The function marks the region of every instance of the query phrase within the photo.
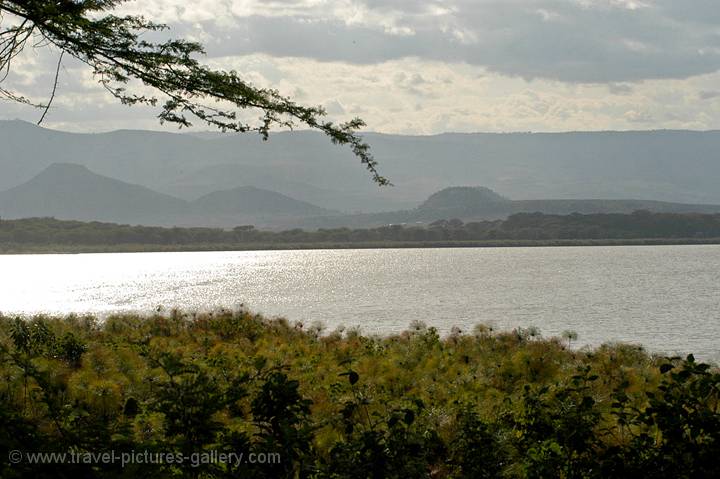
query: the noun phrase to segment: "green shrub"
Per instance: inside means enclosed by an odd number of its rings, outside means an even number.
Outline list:
[[[244,311],[227,311],[191,316],[175,311],[148,317],[117,315],[103,322],[90,318],[0,319],[0,478],[45,477],[349,478],[634,477],[720,478],[720,374],[717,369],[689,358],[656,358],[633,346],[605,345],[592,351],[572,351],[559,339],[542,339],[537,332],[494,333],[485,327],[472,336],[456,331],[444,339],[433,329],[417,323],[410,332],[387,338],[367,338],[355,331],[320,336],[316,327],[307,332],[282,320],[268,320]],[[89,453],[142,451],[191,455],[218,453],[274,454],[281,460],[262,464],[239,462],[121,464],[93,462],[80,464],[12,464],[6,460],[12,451]]]

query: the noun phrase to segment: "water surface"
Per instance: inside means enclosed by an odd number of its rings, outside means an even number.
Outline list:
[[[137,253],[0,256],[0,310],[6,314],[136,311],[152,311],[159,306],[198,310],[245,305],[252,310],[310,324],[319,320],[329,328],[359,326],[364,333],[388,334],[406,329],[412,320],[420,320],[447,333],[454,325],[468,331],[481,322],[502,329],[537,326],[545,336],[560,334],[564,330],[576,330],[581,344],[596,345],[613,340],[641,344],[654,351],[669,353],[693,352],[706,359],[720,359],[720,245],[654,246],[342,250],[168,253]]]

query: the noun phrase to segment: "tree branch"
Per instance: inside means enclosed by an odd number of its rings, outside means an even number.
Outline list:
[[[55,75],[52,92],[49,100],[41,117],[37,123],[37,125],[41,125],[45,117],[48,112],[55,97],[58,83],[60,68],[61,68],[64,51],[61,51],[58,60]]]
[[[125,87],[134,79],[168,98],[158,116],[160,121],[175,123],[180,127],[193,125],[187,117],[196,118],[223,131],[229,130],[241,132],[256,131],[266,140],[271,128],[293,128],[297,122],[322,132],[335,144],[346,145],[368,170],[378,185],[390,185],[389,181],[378,173],[377,162],[371,154],[369,146],[357,132],[365,123],[358,118],[339,124],[326,120],[326,111],[321,107],[301,106],[275,90],[257,88],[241,79],[234,71],[213,70],[199,63],[193,56],[205,53],[198,43],[179,40],[154,43],[140,39],[143,32],[166,30],[167,26],[150,22],[139,16],[118,17],[108,13],[126,0],[60,0],[54,1],[32,0],[0,0],[0,14],[7,12],[22,20],[8,42],[0,41],[0,70],[4,67],[9,70],[11,61],[24,47],[34,29],[43,37],[38,47],[54,46],[89,66],[104,87],[122,103],[130,106],[138,104],[156,106],[158,99],[152,96],[132,94]],[[257,109],[263,113],[255,126],[239,120],[238,110]],[[56,72],[52,95],[38,124],[44,120],[57,89],[61,55]],[[233,107],[211,107],[205,104],[212,101]]]

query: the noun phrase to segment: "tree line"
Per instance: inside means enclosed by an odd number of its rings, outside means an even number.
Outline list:
[[[518,213],[501,220],[464,222],[458,219],[440,220],[427,224],[396,224],[364,229],[338,228],[313,230],[293,229],[282,231],[260,230],[251,225],[238,226],[232,229],[135,226],[95,222],[65,221],[52,218],[37,218],[10,220],[0,220],[0,244],[35,245],[241,245],[307,244],[326,243],[433,242],[501,240],[567,240],[681,238],[720,238],[720,215],[701,214],[654,213],[646,211],[637,211],[632,214],[591,214],[551,215],[539,213]]]

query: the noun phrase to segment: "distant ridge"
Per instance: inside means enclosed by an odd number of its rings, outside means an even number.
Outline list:
[[[369,179],[363,167],[346,148],[334,146],[320,133],[304,131],[274,133],[266,143],[254,134],[203,135],[208,140],[189,134],[128,130],[91,134],[69,133],[42,128],[21,121],[0,121],[0,191],[24,183],[52,163],[74,163],[88,167],[93,172],[190,201],[210,193],[246,185],[273,191],[328,209],[352,212],[374,213],[413,209],[432,194],[450,185],[482,185],[515,200],[593,198],[620,199],[639,198],[677,203],[720,204],[720,190],[716,185],[720,174],[720,132],[671,130],[616,132],[526,133],[487,134],[478,133],[419,136],[364,133],[383,172],[396,186],[392,188],[377,188]]]
[[[64,219],[170,224],[188,207],[186,201],[153,191],[145,187],[131,184],[93,173],[86,167],[73,164],[57,163],[51,165],[26,183],[0,193],[0,215],[7,218],[33,217],[42,216]]]
[[[485,187],[449,187],[433,194],[415,209],[381,213],[317,218],[306,220],[306,224],[316,227],[369,227],[392,224],[428,224],[438,220],[459,219],[466,222],[503,219],[518,213],[541,213],[546,215],[593,214],[628,214],[643,210],[655,213],[689,213],[716,214],[720,213],[720,205],[675,203],[649,200],[566,199],[526,200],[510,200]]]
[[[270,191],[252,187],[240,187],[230,190],[213,193],[191,202],[153,191],[145,187],[128,183],[94,173],[84,166],[66,163],[54,163],[25,183],[0,193],[0,218],[55,217],[59,219],[89,221],[107,221],[123,223],[150,225],[224,226],[229,227],[250,222],[270,226],[289,217],[294,220],[306,216],[329,215],[338,213]]]
[[[251,186],[242,186],[210,193],[190,202],[137,185],[96,174],[84,166],[67,163],[54,163],[25,183],[0,193],[0,218],[52,217],[69,220],[100,221],[145,225],[172,226],[208,226],[228,228],[245,224],[268,228],[368,227],[401,223],[427,224],[437,220],[456,218],[465,221],[503,219],[515,213],[535,213],[554,214],[631,213],[640,210],[662,213],[720,213],[720,205],[692,204],[639,200],[556,199],[544,200],[511,200],[486,187],[447,187],[433,194],[413,209],[370,214],[346,214],[309,203],[272,191]]]
[[[540,212],[546,214],[559,214],[563,215],[575,213],[587,214],[602,213],[632,213],[639,210],[644,210],[660,213],[720,213],[720,205],[675,203],[650,200],[626,199],[549,199],[527,200],[510,200],[485,187],[448,187],[432,195],[415,210],[424,217],[432,216],[442,220],[451,217],[470,219],[484,219],[507,216],[516,213],[529,213]]]
[[[433,194],[418,207],[419,210],[429,211],[433,211],[439,214],[443,211],[454,212],[464,212],[461,216],[468,214],[480,214],[485,211],[490,213],[507,204],[510,200],[502,196],[490,189],[485,187],[448,187]]]
[[[306,202],[299,201],[279,193],[250,186],[244,186],[227,190],[217,191],[201,197],[193,202],[194,210],[210,214],[234,214],[243,213],[247,215],[315,216],[326,215],[336,215],[340,212],[325,209]]]

